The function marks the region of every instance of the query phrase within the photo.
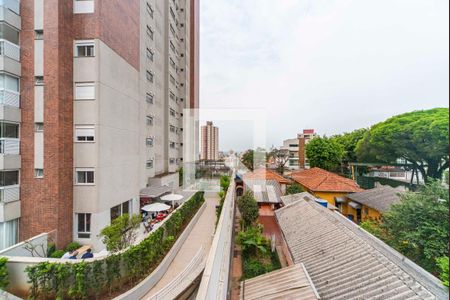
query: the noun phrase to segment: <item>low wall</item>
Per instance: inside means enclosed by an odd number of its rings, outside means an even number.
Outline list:
[[[44,233],[24,242],[22,242],[0,251],[0,256],[15,256],[32,257],[31,253],[27,250],[26,251],[25,247],[27,243],[31,244],[35,246],[41,246],[42,244],[42,247],[38,247],[36,250],[41,258],[46,256],[47,246],[49,234],[48,233]]]
[[[115,300],[128,299],[140,299],[154,287],[164,275],[167,271],[170,265],[178,253],[182,246],[201,216],[205,209],[207,205],[207,200],[205,202],[177,240],[174,245],[166,256],[160,264],[149,276],[136,286],[132,289],[125,293],[113,299]]]

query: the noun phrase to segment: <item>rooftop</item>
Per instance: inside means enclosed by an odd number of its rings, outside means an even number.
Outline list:
[[[242,286],[240,299],[251,300],[287,299],[317,300],[319,298],[311,281],[307,273],[302,264],[298,264],[293,266],[272,272],[243,282]]]
[[[301,200],[306,200],[310,199],[310,200],[314,201],[317,199],[309,193],[307,192],[297,194],[284,196],[281,197],[281,200],[284,206],[286,206],[297,202]]]
[[[314,169],[302,170],[291,173],[291,177],[292,179],[308,189],[314,192],[340,192],[347,193],[358,192],[363,191],[356,182],[352,180],[335,174],[319,168],[312,168]]]
[[[312,201],[300,200],[275,212],[279,224],[295,264],[303,263],[322,299],[344,300],[351,299],[448,299],[448,292],[438,279],[417,265],[359,227],[338,213],[321,206]]]
[[[264,168],[260,168],[258,169],[257,169],[252,172],[246,173],[244,176],[244,180],[275,180],[280,184],[291,184],[292,182],[288,179],[284,177],[276,172],[272,170]]]
[[[245,180],[245,184],[247,188],[253,191],[254,196],[258,203],[267,203],[276,204],[281,203],[281,198],[282,194],[281,190],[280,185],[277,181],[273,180]]]
[[[351,194],[347,196],[351,200],[375,209],[380,212],[383,213],[388,211],[392,205],[397,204],[401,202],[401,191],[392,187],[388,186],[382,186],[373,189]]]

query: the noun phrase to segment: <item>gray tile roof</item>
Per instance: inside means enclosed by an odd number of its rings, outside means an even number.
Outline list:
[[[401,202],[401,198],[400,197],[401,191],[392,187],[388,186],[382,186],[373,189],[351,194],[350,193],[347,197],[353,201],[354,201],[372,208],[382,213],[387,212],[393,204],[397,204]]]
[[[282,203],[286,206],[294,203],[301,200],[305,200],[309,199],[314,201],[316,198],[314,196],[307,192],[302,192],[304,193],[295,194],[291,195],[283,196],[281,198]]]
[[[254,196],[258,203],[267,203],[276,204],[281,203],[281,198],[282,194],[281,190],[280,185],[276,180],[244,180],[245,186],[253,192]]]
[[[275,212],[279,224],[295,264],[303,263],[320,295],[321,299],[345,300],[357,299],[448,299],[448,292],[442,285],[439,280],[385,244],[363,230],[340,214],[317,204],[313,201],[300,200]]]
[[[279,270],[242,282],[240,298],[242,300],[270,300],[274,299],[285,300],[317,300],[319,299],[314,287],[302,264],[296,265]]]

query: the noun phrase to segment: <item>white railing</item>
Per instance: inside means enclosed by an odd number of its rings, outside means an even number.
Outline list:
[[[18,92],[7,90],[0,90],[0,104],[2,104],[15,107],[20,108],[20,95]]]
[[[20,1],[18,0],[0,0],[0,6],[3,6],[9,9],[18,15],[20,15]]]
[[[0,39],[0,55],[2,55],[8,57],[17,61],[20,61],[20,47],[17,45],[6,40],[2,39]]]
[[[0,187],[0,202],[7,203],[16,201],[20,200],[20,189],[19,185],[13,185],[15,186]]]
[[[235,199],[235,185],[234,180],[232,180],[225,199],[222,211],[210,251],[208,257],[196,300],[216,300],[227,299],[229,286],[229,278],[231,267],[231,260],[233,241],[234,221]],[[235,172],[233,172],[232,178],[235,179]]]
[[[161,290],[150,298],[147,300],[160,300],[168,298],[167,296],[177,288],[201,263],[203,259],[204,255],[203,246],[202,246],[192,260],[180,274]]]
[[[19,155],[20,153],[20,141],[19,139],[9,138],[1,138],[0,141],[0,154],[11,155]]]

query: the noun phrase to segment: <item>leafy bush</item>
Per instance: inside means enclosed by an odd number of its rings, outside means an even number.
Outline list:
[[[225,175],[220,178],[220,182],[221,190],[226,193],[227,192],[230,185],[231,178],[232,177],[228,176]]]
[[[286,192],[287,195],[293,195],[301,193],[306,191],[302,188],[302,186],[297,183],[295,183],[287,187]]]
[[[167,253],[183,230],[204,202],[204,193],[199,192],[180,207],[163,226],[153,232],[139,244],[129,247],[126,251],[111,255],[105,259],[91,262],[82,262],[73,264],[51,263],[47,262],[25,268],[30,284],[29,299],[94,299],[101,295],[111,294],[118,289],[125,287],[129,284],[134,284],[146,277],[155,269]]]
[[[6,258],[0,257],[0,290],[5,290],[9,283],[7,265],[6,267],[7,260]]]
[[[238,207],[242,217],[244,224],[245,227],[253,225],[257,220],[259,216],[259,208],[256,200],[254,197],[253,193],[251,191],[247,191],[238,201]]]
[[[440,277],[442,281],[445,286],[449,287],[449,257],[443,257],[438,259],[437,258],[437,263],[440,269],[441,269],[440,276]]]
[[[65,251],[61,250],[57,250],[53,252],[50,257],[53,258],[61,258],[65,253]]]
[[[52,257],[52,254],[56,251],[56,247],[55,243],[48,243],[47,248],[47,257]]]
[[[136,230],[139,228],[141,221],[141,215],[136,215],[130,216],[129,214],[125,214],[112,221],[112,224],[102,229],[100,233],[100,237],[103,237],[102,241],[106,246],[107,250],[111,252],[117,252],[127,248],[132,244],[133,244],[137,236]]]
[[[64,250],[67,252],[71,252],[76,250],[82,247],[82,245],[77,242],[72,242],[70,243],[66,246]]]

